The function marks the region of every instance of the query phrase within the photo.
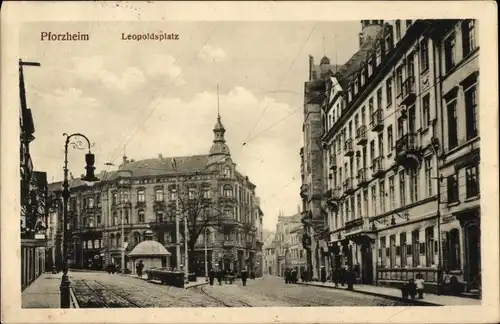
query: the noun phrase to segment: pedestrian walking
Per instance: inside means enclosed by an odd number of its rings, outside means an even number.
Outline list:
[[[321,278],[321,282],[324,284],[326,281],[326,270],[324,266],[321,266],[320,274]]]
[[[416,287],[416,291],[418,295],[418,299],[423,299],[424,287],[424,281],[423,277],[421,273],[417,273],[415,283]]]
[[[209,274],[209,283],[212,287],[213,286],[215,274],[214,275],[214,270],[211,268],[209,271],[208,276]]]
[[[346,279],[348,287],[348,290],[353,290],[353,286],[356,279],[356,276],[354,271],[352,267],[350,265],[349,267],[346,274]]]
[[[297,284],[297,271],[294,267],[294,269],[292,269],[292,282],[295,284]]]
[[[333,272],[333,281],[335,285],[336,288],[338,288],[338,285],[340,281],[341,277],[341,269],[339,268],[335,268]]]
[[[216,275],[219,285],[222,285],[222,280],[223,274],[222,269],[217,268],[216,271]]]
[[[142,271],[144,267],[143,261],[141,259],[138,264],[136,266],[136,272],[138,276],[138,277],[142,278]]]
[[[411,297],[411,299],[415,299],[416,293],[417,292],[416,285],[413,279],[409,279],[407,283],[403,286],[401,290],[403,299],[408,299],[408,297]]]
[[[240,274],[243,286],[246,286],[246,284],[248,276],[248,272],[246,268],[243,268]]]

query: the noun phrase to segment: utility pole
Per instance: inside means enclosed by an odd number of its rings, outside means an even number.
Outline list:
[[[184,216],[184,246],[185,250],[184,257],[185,268],[184,266],[185,282],[186,284],[189,283],[188,277],[189,273],[188,264],[189,260],[188,259],[188,235],[189,237],[188,228],[188,221],[186,213]]]
[[[180,228],[179,219],[180,215],[179,206],[179,187],[177,177],[175,185],[176,189],[175,195],[176,193],[176,213],[175,217],[176,237],[176,267],[177,271],[180,271],[181,249],[180,251]]]
[[[125,243],[124,218],[125,214],[124,205],[125,204],[124,191],[121,191],[121,218],[121,264],[122,274],[125,274]]]

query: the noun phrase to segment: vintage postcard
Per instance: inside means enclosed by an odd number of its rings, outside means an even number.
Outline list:
[[[70,322],[184,323],[461,322],[495,322],[499,321],[498,246],[498,109],[496,5],[485,1],[465,2],[145,2],[5,2],[2,7],[1,86],[1,135],[2,321],[7,323]]]

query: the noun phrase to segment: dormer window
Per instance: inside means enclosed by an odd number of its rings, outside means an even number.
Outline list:
[[[393,48],[393,33],[392,28],[387,28],[385,39],[385,53],[386,53]]]
[[[367,77],[370,78],[373,72],[373,62],[371,54],[368,60],[368,73]]]
[[[353,86],[353,93],[355,96],[358,92],[359,90],[358,81],[359,77],[357,74],[354,79]]]
[[[360,83],[360,88],[365,84],[366,80],[366,69],[364,65],[364,63],[361,68]]]

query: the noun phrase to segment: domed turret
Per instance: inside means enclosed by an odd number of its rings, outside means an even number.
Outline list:
[[[321,65],[328,64],[326,65],[330,64],[330,59],[327,57],[325,56],[321,59],[320,64]]]
[[[214,138],[212,147],[210,148],[209,155],[209,164],[220,162],[226,157],[230,157],[230,151],[228,146],[226,145],[224,136],[225,132],[225,129],[221,121],[220,115],[218,114],[216,123],[213,130],[214,134]]]

